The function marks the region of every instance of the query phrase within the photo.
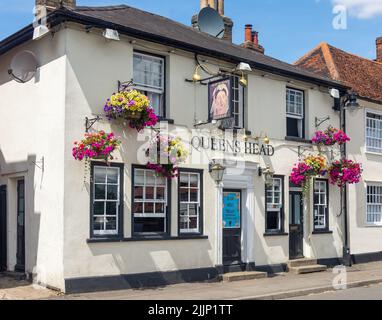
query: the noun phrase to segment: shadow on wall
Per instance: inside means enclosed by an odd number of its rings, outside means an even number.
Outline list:
[[[25,253],[26,273],[33,273],[34,269],[37,264],[39,246],[39,242],[41,213],[35,211],[35,192],[36,188],[41,188],[43,176],[42,174],[40,181],[35,181],[36,167],[36,155],[28,155],[27,160],[18,162],[7,162],[5,158],[2,150],[0,150],[0,184],[7,185],[7,230],[8,238],[7,244],[8,264],[16,262],[16,255],[17,247],[16,243],[17,235],[17,194],[16,181],[21,178],[25,178]]]

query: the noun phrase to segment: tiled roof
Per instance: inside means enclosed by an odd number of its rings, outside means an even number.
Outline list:
[[[219,59],[233,63],[245,62],[250,64],[255,69],[306,82],[314,83],[319,85],[336,87],[342,90],[347,90],[343,84],[332,79],[297,67],[252,50],[247,49],[224,40],[218,39],[191,27],[158,15],[124,5],[118,6],[92,7],[83,7],[79,6],[73,9],[62,7],[51,12],[48,16],[48,24],[52,27],[64,21],[70,21],[100,28],[112,28],[117,30],[121,33],[132,37],[162,44],[175,48]],[[0,42],[0,56],[17,46],[32,39],[33,25],[31,24]]]
[[[334,80],[339,81],[350,87],[361,97],[373,100],[378,102],[382,102],[382,63],[351,54],[325,43],[321,44],[296,62],[295,65],[301,68],[321,75],[330,77]]]

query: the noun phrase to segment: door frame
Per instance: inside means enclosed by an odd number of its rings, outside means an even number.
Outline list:
[[[242,189],[228,188],[223,188],[222,192],[223,198],[223,205],[224,203],[224,193],[228,192],[232,192],[239,193],[240,195],[240,258],[238,263],[225,264],[224,259],[224,228],[222,224],[223,238],[222,253],[223,265],[226,266],[238,265],[243,264],[243,250],[242,246],[243,238],[243,204],[242,193],[243,195]],[[222,220],[223,222],[223,209],[221,212]]]
[[[24,272],[25,272],[26,255],[25,246],[25,235],[26,213],[26,200],[25,183],[25,179],[24,177],[20,179],[17,179],[16,184],[17,195],[16,197],[17,201],[16,208],[16,241],[17,241],[16,248],[16,260],[15,271]],[[18,235],[19,229],[18,223],[19,211],[19,185],[22,181],[24,186],[23,198],[24,202],[23,215],[22,238],[22,245],[23,249],[22,253],[23,257],[22,256],[22,261],[19,261],[19,233]],[[21,262],[23,263],[18,263]]]
[[[290,200],[290,196],[293,195],[299,194],[301,197],[300,209],[301,217],[300,215],[301,237],[301,256],[292,257],[291,252],[291,237],[292,233],[290,227],[296,225],[291,223],[292,221],[292,214],[294,217],[294,212],[290,212],[289,213],[289,260],[305,258],[304,257],[304,221],[304,207],[303,200],[304,202],[303,191],[301,190],[291,189],[289,192],[289,202]],[[291,204],[289,204],[289,211],[290,211],[291,207]]]
[[[0,238],[1,236],[0,243],[0,272],[5,271],[8,269],[8,261],[7,257],[8,253],[7,246],[7,234],[8,236],[7,229],[8,231],[7,225],[8,221],[7,216],[7,186],[5,185],[1,185],[0,188],[0,197],[4,197],[4,202],[5,203],[1,204],[0,211]]]

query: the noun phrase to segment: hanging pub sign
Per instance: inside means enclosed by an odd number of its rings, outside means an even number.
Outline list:
[[[233,117],[232,116],[233,102],[232,95],[233,97],[231,78],[229,77],[210,82],[208,85],[209,91],[209,104],[208,102],[209,110],[209,122],[216,120],[221,120]]]

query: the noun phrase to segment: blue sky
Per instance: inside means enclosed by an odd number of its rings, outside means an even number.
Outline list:
[[[371,59],[375,59],[375,39],[382,35],[382,0],[256,0],[226,0],[226,15],[232,18],[235,24],[234,31],[234,43],[243,43],[244,33],[244,25],[251,22],[260,33],[260,42],[265,47],[267,55],[289,62],[293,62],[323,41],[348,51]],[[77,5],[108,5],[125,4],[165,16],[186,24],[190,24],[191,16],[199,11],[199,0],[77,0]],[[0,0],[0,39],[4,38],[31,22],[33,18],[32,11],[35,0]],[[335,30],[332,25],[333,17],[333,7],[338,4],[344,4],[348,10],[347,30]]]

